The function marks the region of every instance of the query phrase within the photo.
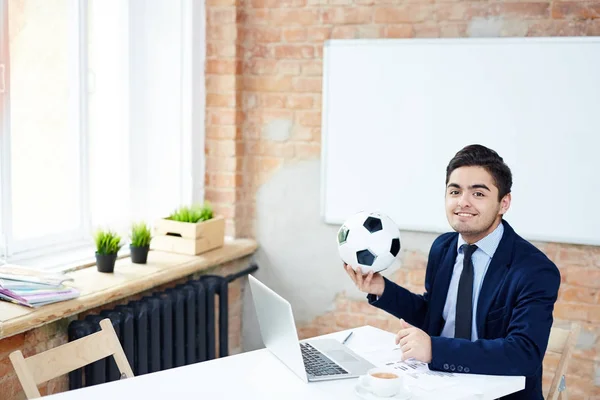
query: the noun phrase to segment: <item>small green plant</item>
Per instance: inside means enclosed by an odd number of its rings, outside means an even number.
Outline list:
[[[141,222],[132,224],[130,239],[131,237],[131,245],[135,247],[145,247],[149,246],[152,238],[150,229],[145,222]]]
[[[111,230],[99,230],[95,233],[94,238],[96,246],[96,252],[99,254],[116,254],[121,247],[121,237],[115,232]]]
[[[212,206],[207,201],[202,205],[182,206],[173,212],[167,219],[182,222],[196,223],[200,221],[205,221],[213,218],[213,213]]]

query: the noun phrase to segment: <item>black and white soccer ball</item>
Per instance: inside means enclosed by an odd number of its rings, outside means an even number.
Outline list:
[[[365,274],[369,271],[378,272],[385,270],[393,264],[400,251],[400,230],[393,220],[382,213],[361,211],[347,219],[338,231],[337,238],[339,255],[345,263],[349,265],[356,271],[357,267],[361,267],[361,272]]]

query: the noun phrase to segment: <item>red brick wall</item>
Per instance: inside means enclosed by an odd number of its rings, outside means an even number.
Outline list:
[[[330,38],[382,38],[496,36],[535,36],[600,35],[600,1],[521,1],[347,0],[207,0],[207,46],[206,195],[228,218],[228,232],[240,236],[254,236],[254,198],[257,188],[284,164],[304,159],[318,159],[320,150],[321,86],[323,41]],[[558,323],[571,320],[582,322],[584,333],[569,370],[568,382],[573,389],[573,399],[600,398],[600,354],[600,249],[596,247],[539,244],[560,267],[563,281],[555,315]],[[321,316],[300,329],[302,336],[308,336],[367,323],[391,330],[398,328],[395,322],[361,302],[352,301],[341,293],[336,302],[336,311]],[[422,290],[426,255],[408,252],[403,269],[394,277],[396,281],[416,290]],[[283,121],[291,125],[291,136],[286,140],[274,139],[265,134],[265,128],[273,121]],[[545,377],[550,376],[555,359],[548,359]]]
[[[84,318],[89,314],[95,314],[105,309],[110,309],[119,304],[123,304],[140,298],[153,292],[157,292],[189,280],[185,278],[137,295],[87,311],[77,316],[66,318],[30,331],[0,340],[0,400],[23,400],[25,397],[8,355],[19,348],[26,357],[39,353],[68,342],[67,332],[68,326],[71,320]],[[228,290],[229,313],[228,317],[229,323],[229,348],[230,354],[236,354],[242,352],[242,300],[245,280],[241,278],[230,283]],[[64,375],[39,386],[42,396],[68,390],[68,376]],[[209,273],[223,276],[247,268],[249,259],[245,258],[224,265]],[[216,307],[218,322],[218,297]],[[217,334],[217,353],[218,357],[218,332]]]

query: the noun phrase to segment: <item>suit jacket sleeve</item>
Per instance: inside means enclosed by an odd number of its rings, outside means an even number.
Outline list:
[[[425,285],[425,292],[421,295],[415,294],[384,277],[385,286],[383,294],[378,299],[373,295],[367,295],[370,304],[406,321],[412,325],[423,329],[424,322],[428,312],[430,297],[430,293],[439,261],[439,247],[436,240],[433,244],[430,253],[426,270]]]
[[[516,304],[514,310],[506,310],[505,317],[509,319],[506,337],[495,339],[480,339],[473,342],[468,340],[440,337],[431,337],[432,351],[432,360],[429,366],[435,370],[448,370],[448,366],[461,366],[465,372],[494,375],[517,375],[530,376],[535,374],[541,365],[547,347],[549,334],[553,320],[552,314],[560,283],[560,274],[555,266],[547,261],[540,264],[538,259],[537,268],[534,261],[526,265],[526,273],[522,274],[517,284],[518,292]]]

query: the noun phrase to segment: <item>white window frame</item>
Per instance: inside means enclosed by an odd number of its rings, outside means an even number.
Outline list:
[[[11,175],[7,171],[5,165],[5,155],[8,151],[7,141],[10,144],[4,133],[7,125],[7,117],[9,114],[8,104],[5,100],[7,93],[7,75],[10,71],[7,71],[7,56],[6,51],[8,39],[8,25],[7,0],[0,0],[0,261],[7,258],[6,252],[7,232],[5,227],[10,216],[9,210],[5,206],[7,193],[2,189],[5,185],[6,177]]]
[[[12,231],[10,179],[10,135],[6,134],[10,128],[9,64],[8,43],[8,0],[0,0],[0,64],[6,64],[5,68],[0,67],[0,90],[5,89],[0,95],[0,115],[5,116],[0,121],[0,259],[4,258],[9,262],[34,265],[43,264],[45,268],[62,269],[74,266],[73,256],[85,264],[91,260],[81,260],[81,253],[93,260],[93,244],[90,237],[91,225],[89,187],[86,177],[89,167],[87,120],[88,67],[87,62],[87,0],[76,1],[76,11],[72,26],[74,45],[77,49],[79,62],[79,77],[78,100],[79,118],[72,122],[80,131],[81,199],[80,227],[75,231],[19,242],[12,240]],[[183,173],[180,177],[180,199],[182,204],[204,201],[205,90],[204,64],[205,60],[205,1],[179,0],[181,9],[181,107],[181,126],[180,161]],[[152,12],[145,0],[130,0],[129,7],[130,35],[144,35],[133,29],[132,18],[139,17],[141,11]],[[135,129],[130,129],[132,136],[140,135]],[[136,101],[135,93],[131,93],[130,102]],[[141,62],[130,58],[130,65]],[[119,254],[127,254],[125,248]]]
[[[183,43],[182,62],[183,69],[182,74],[183,81],[182,100],[182,126],[183,130],[182,141],[182,149],[188,148],[187,152],[182,152],[183,169],[192,172],[187,176],[182,177],[182,202],[203,202],[205,198],[205,134],[206,90],[205,68],[206,58],[206,5],[205,0],[181,0],[183,17],[182,30]]]

